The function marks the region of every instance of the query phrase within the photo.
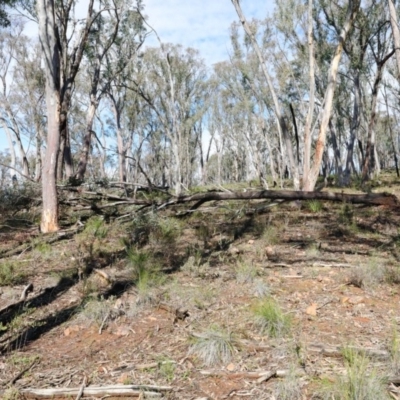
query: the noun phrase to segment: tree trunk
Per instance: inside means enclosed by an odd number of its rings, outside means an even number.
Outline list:
[[[349,3],[345,22],[340,35],[338,45],[331,63],[328,75],[328,86],[325,95],[325,101],[319,133],[315,153],[313,165],[308,175],[303,177],[303,190],[308,191],[312,191],[315,187],[318,177],[325,147],[326,137],[326,133],[331,115],[334,94],[336,85],[336,81],[339,64],[343,50],[343,47],[347,36],[352,26],[360,5],[360,0],[350,0]]]
[[[315,95],[315,61],[314,52],[313,29],[313,17],[312,13],[313,9],[313,0],[309,0],[308,9],[308,36],[309,62],[309,80],[310,88],[309,99],[310,103],[304,129],[304,146],[303,169],[303,177],[307,177],[309,173],[310,169],[311,159],[311,144],[312,134],[311,130],[314,111]]]
[[[39,36],[42,48],[44,54],[46,83],[47,130],[47,146],[43,168],[42,179],[42,195],[43,201],[42,208],[41,231],[45,233],[59,230],[58,217],[58,202],[56,184],[57,158],[59,149],[60,139],[60,63],[59,53],[57,48],[54,0],[37,0],[37,11],[39,23]]]
[[[397,16],[395,7],[393,1],[394,0],[388,0],[390,15],[390,20],[392,31],[394,41],[394,45],[397,65],[398,69],[398,79],[400,82],[400,32],[397,20]]]
[[[354,145],[357,136],[357,132],[360,122],[360,111],[361,97],[360,78],[360,72],[356,70],[354,78],[354,94],[353,115],[350,128],[350,137],[349,141],[347,145],[347,153],[345,170],[344,175],[344,184],[347,185],[350,183],[350,177],[353,163]]]
[[[93,95],[91,95],[91,100],[87,115],[86,124],[86,131],[85,136],[83,142],[83,148],[81,152],[76,174],[76,178],[79,180],[83,180],[85,175],[88,161],[91,144],[91,140],[93,123],[97,107],[97,102]]]
[[[14,171],[16,168],[16,155],[11,133],[4,119],[0,117],[0,121],[4,131],[5,131],[6,134],[9,147],[11,159],[11,166]]]
[[[284,116],[281,111],[277,95],[271,78],[266,67],[266,64],[260,48],[248,24],[242,11],[238,0],[231,0],[234,6],[245,31],[248,36],[257,55],[264,75],[267,81],[268,86],[273,100],[275,115],[279,125],[279,128],[283,136],[287,152],[289,165],[291,170],[295,189],[298,189],[300,186],[298,166],[293,155],[293,150],[290,136]]]
[[[362,180],[365,181],[371,178],[374,172],[375,164],[376,160],[375,159],[375,133],[376,111],[379,91],[380,85],[382,78],[384,66],[387,61],[394,53],[394,50],[388,54],[381,60],[377,64],[376,68],[377,68],[373,87],[372,91],[371,112],[370,120],[368,126],[368,134],[367,145],[362,170]]]

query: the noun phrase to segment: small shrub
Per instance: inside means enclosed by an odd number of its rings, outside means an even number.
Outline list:
[[[370,259],[368,263],[363,265],[360,265],[351,269],[350,274],[349,283],[357,287],[362,288],[369,288],[374,286],[384,281],[386,272],[384,268],[380,266],[377,260],[373,258],[374,259]]]
[[[21,283],[25,280],[25,277],[23,273],[16,270],[15,266],[10,262],[4,262],[0,264],[0,286],[6,286],[15,285]]]
[[[181,235],[182,229],[180,222],[176,219],[172,218],[166,218],[158,220],[158,226],[154,228],[150,235],[150,240],[153,244],[157,245],[161,244],[162,245],[168,245],[174,244],[178,237]]]
[[[385,277],[385,281],[390,284],[399,284],[400,282],[400,267],[396,265],[392,266],[386,267],[384,273]]]
[[[17,388],[11,387],[7,389],[6,389],[3,394],[3,400],[19,400],[21,397],[19,392]]]
[[[345,361],[347,376],[342,378],[339,387],[341,392],[339,397],[335,396],[334,399],[353,400],[371,400],[388,399],[383,380],[374,369],[369,368],[369,360],[367,356],[356,351],[350,348],[344,348],[343,353]]]
[[[231,359],[234,352],[237,348],[237,342],[231,332],[227,332],[213,324],[210,328],[201,334],[197,334],[190,339],[192,343],[189,350],[189,354],[194,355],[200,358],[206,366],[212,366],[221,363],[228,363]]]
[[[353,221],[354,211],[352,206],[346,203],[344,203],[341,208],[339,212],[339,222],[346,225],[351,225]]]
[[[278,231],[276,227],[270,224],[264,229],[263,235],[262,233],[262,239],[267,243],[265,244],[272,245],[276,244],[279,242]]]
[[[254,293],[256,297],[263,298],[267,297],[271,295],[271,287],[260,279],[254,282]]]
[[[392,330],[392,332],[389,343],[389,352],[391,357],[392,371],[393,374],[398,374],[400,371],[400,339],[399,334],[396,328],[396,325],[393,325]]]
[[[286,376],[281,380],[277,384],[275,388],[274,393],[276,399],[283,400],[302,400],[303,398],[301,387],[301,382],[297,376],[296,377],[295,369],[291,368]]]
[[[158,368],[159,374],[163,377],[169,382],[173,381],[175,376],[176,363],[166,357],[161,357],[158,362]]]
[[[239,284],[252,283],[256,277],[257,275],[257,271],[255,267],[251,264],[250,263],[238,262],[236,267],[235,270],[236,275],[236,279]]]
[[[84,231],[86,234],[91,235],[95,238],[98,239],[103,239],[107,237],[108,229],[105,225],[103,218],[97,216],[89,219],[86,224]]]
[[[127,251],[129,264],[132,272],[132,279],[135,283],[138,291],[138,302],[143,302],[145,303],[151,301],[151,295],[149,291],[151,287],[164,282],[164,278],[160,272],[160,269],[149,253],[131,248]]]
[[[308,201],[307,201],[306,205],[309,211],[313,213],[317,213],[321,211],[323,207],[323,205],[321,201],[317,200],[310,200]]]
[[[289,315],[285,314],[275,300],[271,297],[265,299],[260,301],[254,308],[254,313],[256,317],[256,322],[260,327],[262,332],[267,334],[271,337],[280,337],[285,335],[290,332],[291,324],[291,319]]]
[[[390,398],[386,390],[384,378],[380,376],[376,370],[370,367],[370,360],[366,355],[351,348],[344,348],[343,354],[346,372],[345,376],[339,377],[336,382],[325,382],[325,386],[318,394],[318,398],[329,400],[387,400]]]

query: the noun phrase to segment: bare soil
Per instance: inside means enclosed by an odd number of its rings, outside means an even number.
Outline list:
[[[161,393],[163,399],[289,399],[282,388],[285,384],[296,386],[298,399],[323,398],[324,387],[337,385],[346,372],[342,349],[350,347],[364,349],[374,369],[394,383],[386,384],[394,398],[399,398],[395,379],[398,375],[396,339],[400,329],[399,300],[400,212],[393,208],[319,202],[288,202],[265,208],[260,201],[246,202],[231,201],[208,204],[189,217],[176,220],[172,209],[156,216],[164,221],[173,221],[179,234],[158,231],[143,239],[132,222],[113,220],[91,230],[76,224],[77,232],[46,245],[49,236],[41,235],[34,226],[13,228],[11,218],[0,228],[0,267],[11,266],[13,281],[0,287],[0,388],[10,388],[3,395],[29,388],[79,388],[85,380],[86,386],[103,386],[119,384],[168,386],[172,389]],[[226,332],[232,339],[232,357],[209,366],[191,349],[196,338],[212,329]],[[272,297],[291,319],[290,331],[279,337],[270,337],[257,323],[253,308],[265,297]],[[127,242],[139,254],[147,254],[146,269],[157,264],[157,277],[140,285],[126,250]],[[19,300],[26,283],[32,283],[34,288],[25,301]],[[398,196],[399,186],[394,185],[389,190]],[[263,373],[272,372],[272,376],[263,380]],[[98,271],[106,273],[107,280]]]

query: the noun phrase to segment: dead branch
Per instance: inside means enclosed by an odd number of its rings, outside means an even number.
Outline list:
[[[254,372],[244,372],[230,373],[223,371],[213,371],[203,370],[199,372],[203,375],[223,377],[231,379],[248,379],[255,380],[259,383],[265,382],[274,377],[280,378],[288,375],[289,370],[277,370]],[[303,370],[298,370],[294,372],[298,376],[306,375]]]
[[[20,395],[26,399],[36,399],[60,397],[68,398],[78,396],[82,388],[83,387],[82,395],[84,397],[92,396],[96,397],[113,396],[123,396],[138,397],[142,396],[154,398],[158,397],[162,397],[162,393],[171,391],[173,388],[169,386],[141,385],[116,385],[100,387],[102,386],[92,386],[84,387],[83,385],[79,388],[59,388],[37,389],[28,388],[20,390]],[[4,395],[4,391],[0,391],[0,395]]]
[[[36,359],[27,367],[22,370],[15,376],[6,383],[5,386],[12,385],[16,383],[24,374],[32,369],[35,365],[39,363],[39,359],[38,358],[34,358]]]
[[[28,293],[32,292],[33,290],[33,285],[34,284],[30,283],[29,284],[25,286],[21,295],[20,300],[21,301],[25,301],[27,297]]]
[[[108,201],[112,201],[112,204],[94,205],[93,204],[81,207],[79,209],[99,209],[113,206],[127,205],[148,206],[152,205],[156,206],[158,210],[174,205],[195,202],[192,206],[179,216],[184,216],[197,209],[203,204],[210,201],[239,200],[254,200],[267,199],[277,201],[312,200],[319,200],[350,203],[355,204],[376,205],[380,205],[399,208],[400,204],[396,196],[388,193],[378,193],[356,194],[340,193],[324,191],[321,192],[317,191],[309,192],[285,190],[248,190],[241,192],[231,192],[213,191],[177,197],[172,197],[168,200],[164,202],[142,199],[133,199],[97,191],[86,191],[81,188],[71,187],[63,187],[62,189],[76,192],[82,195],[94,196],[91,199],[81,198],[81,201],[92,202],[96,200]]]
[[[355,194],[328,192],[319,192],[315,191],[309,192],[285,190],[262,190],[260,191],[228,192],[215,192],[199,193],[192,195],[178,197],[160,205],[159,208],[163,208],[170,205],[184,203],[194,201],[198,202],[189,210],[197,208],[202,204],[209,201],[222,200],[253,200],[260,199],[283,200],[320,200],[340,202],[356,204],[381,205],[389,206],[398,208],[400,204],[396,196],[388,193],[377,193]]]
[[[321,344],[310,344],[307,349],[312,352],[321,354],[321,355],[329,357],[343,357],[343,348],[339,346],[329,346]],[[351,346],[349,347],[355,351],[366,355],[371,358],[379,360],[388,360],[390,357],[389,351],[371,348],[362,348]]]

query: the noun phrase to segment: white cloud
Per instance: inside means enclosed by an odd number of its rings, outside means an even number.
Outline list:
[[[192,47],[198,49],[208,65],[227,59],[229,44],[229,28],[231,23],[238,20],[234,7],[230,0],[147,0],[144,5],[145,7],[144,14],[148,16],[148,22],[157,32],[163,42],[179,43],[186,47]],[[248,19],[255,17],[261,19],[265,18],[274,9],[274,1],[256,0],[242,0],[241,4],[243,11]],[[150,38],[149,45],[156,45],[156,41]]]

